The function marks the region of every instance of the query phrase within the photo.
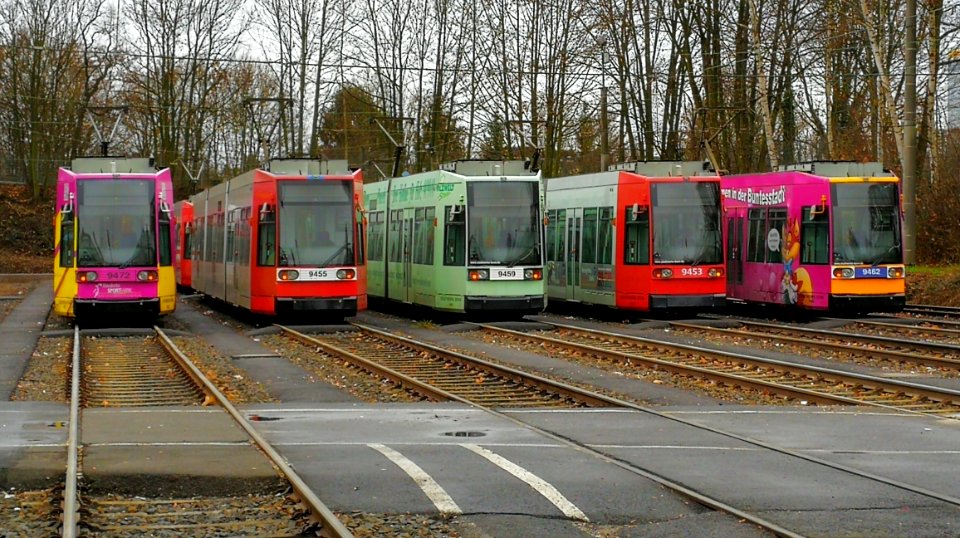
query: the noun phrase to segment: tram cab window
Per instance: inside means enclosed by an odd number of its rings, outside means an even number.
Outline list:
[[[626,206],[624,210],[625,234],[624,257],[624,263],[628,265],[645,265],[650,263],[649,245],[650,239],[649,207],[645,206]]]
[[[72,211],[69,213],[63,213],[60,231],[60,257],[59,262],[61,267],[73,267],[74,263],[74,223]]]
[[[276,251],[276,214],[272,207],[266,205],[260,209],[260,219],[258,227],[257,263],[260,266],[276,266],[276,261],[275,255]]]
[[[826,210],[818,212],[809,210],[804,212],[801,233],[801,264],[829,264],[829,218]]]
[[[585,208],[583,212],[583,226],[581,262],[587,264],[591,264],[596,263],[598,208]]]
[[[161,209],[159,213],[159,266],[172,266],[172,244],[170,234],[170,213]]]
[[[444,229],[444,265],[449,266],[465,266],[465,260],[466,249],[465,240],[465,207],[461,205],[445,206],[444,213],[445,222]]]

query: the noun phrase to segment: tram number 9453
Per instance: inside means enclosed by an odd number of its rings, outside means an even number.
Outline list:
[[[522,270],[512,269],[491,269],[491,280],[523,280],[523,274]]]
[[[680,272],[682,276],[704,276],[705,273],[703,267],[683,267]]]

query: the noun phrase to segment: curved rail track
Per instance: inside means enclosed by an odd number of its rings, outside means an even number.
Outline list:
[[[546,322],[556,328],[549,333],[528,333],[482,324],[483,330],[540,347],[550,346],[633,366],[662,369],[678,375],[705,378],[723,385],[740,386],[783,395],[789,398],[824,404],[869,405],[892,410],[960,419],[960,392],[882,378],[689,345],[673,343],[556,323]]]
[[[75,329],[74,355],[72,361],[70,428],[68,435],[68,463],[64,491],[63,537],[72,537],[94,531],[101,535],[139,533],[159,533],[200,536],[217,535],[246,536],[301,536],[304,522],[294,520],[304,512],[323,537],[344,537],[353,536],[293,470],[200,370],[181,353],[163,331],[155,327],[156,336],[146,337],[95,339],[81,338],[79,329]],[[273,464],[290,486],[298,506],[294,509],[272,496],[251,495],[240,498],[216,498],[164,499],[81,493],[80,488],[82,449],[80,430],[82,423],[81,406],[90,404],[112,406],[208,405],[216,404],[223,408]],[[82,495],[84,510],[79,512]]]

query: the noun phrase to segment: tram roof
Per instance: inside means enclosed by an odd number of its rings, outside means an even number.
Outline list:
[[[75,173],[79,174],[116,173],[127,174],[136,173],[157,174],[157,169],[153,158],[139,158],[111,157],[85,157],[77,158],[72,160],[70,169]]]
[[[830,161],[811,161],[778,166],[776,171],[797,171],[825,177],[892,177],[895,175],[884,167],[882,163],[876,162]]]

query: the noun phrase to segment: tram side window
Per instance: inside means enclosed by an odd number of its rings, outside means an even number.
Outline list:
[[[599,249],[597,263],[608,265],[612,264],[613,248],[613,207],[605,207],[600,209],[599,232],[599,239],[598,243]]]
[[[559,261],[557,254],[557,235],[558,231],[557,212],[556,210],[547,210],[547,216],[546,239],[546,249],[547,261]]]
[[[240,219],[236,224],[237,228],[238,246],[239,253],[237,263],[248,267],[250,260],[250,225],[251,207],[248,206],[241,209],[240,214]]]
[[[644,265],[649,264],[649,247],[650,237],[649,212],[646,207],[639,207],[635,213],[631,206],[626,206],[624,220],[626,222],[625,233],[624,263],[630,265]]]
[[[770,208],[768,211],[768,232],[775,229],[779,235],[780,239],[779,243],[774,250],[768,247],[769,245],[765,247],[767,257],[766,261],[769,263],[782,263],[782,249],[784,248],[786,240],[786,232],[787,212],[785,208]]]
[[[389,246],[390,244],[389,261],[392,262],[401,262],[401,237],[402,215],[402,210],[392,210],[389,221],[390,225]]]
[[[426,254],[426,231],[427,225],[425,217],[425,208],[418,208],[415,210],[414,223],[414,244],[413,263],[418,264],[425,264]]]
[[[356,225],[356,240],[357,244],[356,253],[356,263],[359,265],[364,265],[367,256],[366,253],[366,245],[367,237],[365,233],[365,228],[362,210],[358,206],[355,211]]]
[[[426,237],[425,241],[426,249],[424,263],[431,266],[434,262],[435,236],[435,208],[431,207],[425,208],[425,221],[424,225],[426,229],[425,233]]]
[[[192,258],[192,223],[186,223],[184,233],[184,242],[182,250],[183,259],[188,260]]]
[[[275,213],[271,211],[267,212],[261,212],[258,228],[257,263],[260,266],[276,266],[276,226]]]
[[[60,255],[59,262],[61,267],[73,267],[74,263],[74,222],[72,218],[72,214],[65,214],[62,219],[60,233],[61,238],[60,245]]]
[[[581,262],[591,264],[596,263],[598,212],[597,208],[585,208],[583,214],[583,230]]]
[[[368,235],[369,233],[368,250],[367,258],[371,261],[383,261],[384,257],[383,249],[384,245],[384,211],[376,211],[369,214]]]
[[[801,264],[829,264],[829,222],[826,210],[811,215],[809,211],[804,211],[804,219],[801,232]]]
[[[171,230],[170,223],[170,212],[160,211],[159,216],[159,266],[172,266],[172,246],[170,234]]]
[[[764,209],[750,209],[748,213],[749,227],[749,231],[747,257],[747,261],[754,262],[764,262],[764,251],[766,248],[766,232],[765,228],[766,222]]]
[[[444,207],[444,216],[445,222],[444,226],[443,261],[445,266],[465,266],[465,260],[466,249],[465,240],[465,208],[461,205],[455,205]]]

